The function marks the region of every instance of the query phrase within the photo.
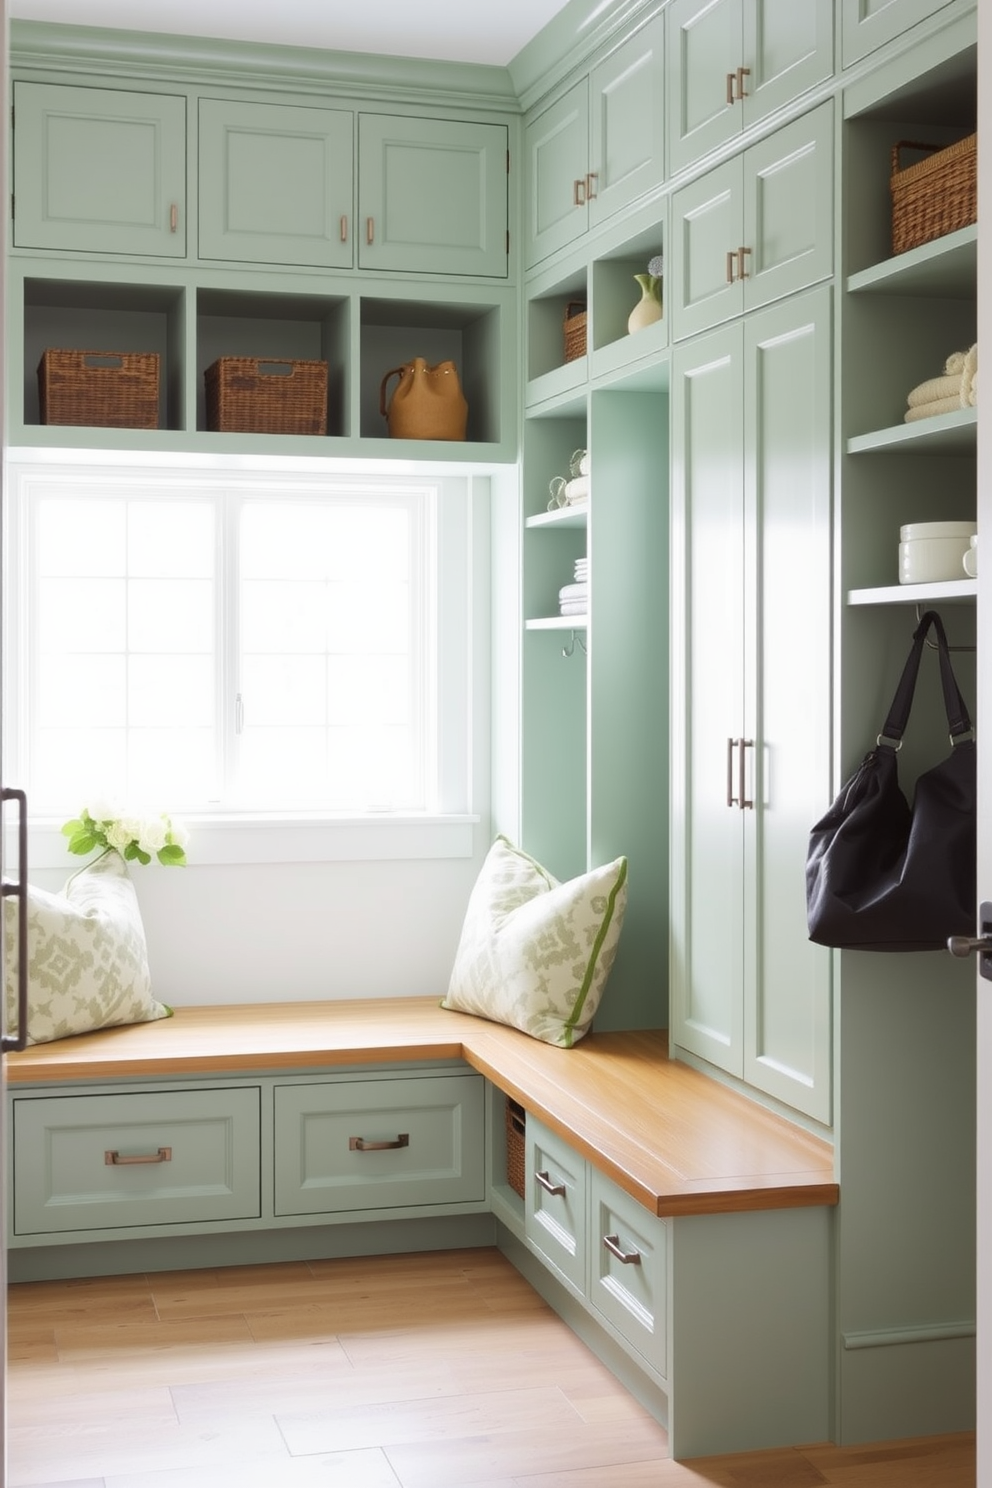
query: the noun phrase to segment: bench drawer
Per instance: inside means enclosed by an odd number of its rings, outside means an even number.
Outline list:
[[[260,1209],[260,1091],[257,1087],[13,1099],[13,1230],[14,1236],[259,1217]]]
[[[581,1295],[585,1290],[586,1266],[586,1163],[560,1139],[529,1114],[526,1131],[525,1232],[527,1239]]]
[[[484,1080],[476,1074],[427,1076],[285,1085],[275,1087],[275,1212],[277,1216],[428,1207],[457,1203],[481,1203],[485,1201]]]
[[[663,1376],[667,1377],[667,1312],[668,1228],[665,1221],[653,1215],[596,1171],[591,1176],[591,1229],[590,1300],[595,1310]]]

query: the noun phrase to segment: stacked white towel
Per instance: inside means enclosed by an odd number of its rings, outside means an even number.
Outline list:
[[[965,408],[977,406],[977,381],[978,353],[976,342],[967,352],[954,352],[947,358],[943,375],[924,381],[909,393],[904,421],[911,422],[936,416]]]
[[[561,587],[559,593],[560,614],[565,615],[583,615],[587,613],[588,605],[588,575],[589,571],[588,558],[581,558],[574,561],[574,581]]]
[[[567,505],[575,505],[588,501],[589,495],[589,477],[587,473],[568,480],[564,489],[564,493]]]

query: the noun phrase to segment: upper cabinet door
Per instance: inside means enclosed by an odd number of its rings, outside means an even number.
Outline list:
[[[670,170],[674,173],[694,163],[833,73],[833,0],[677,0],[669,8],[670,109],[669,126]]]
[[[199,256],[237,262],[347,268],[353,263],[353,115],[346,111],[201,99],[199,117]]]
[[[14,247],[182,258],[186,255],[186,103],[183,97],[130,91],[25,82],[14,83]]]
[[[901,34],[913,25],[935,13],[949,3],[949,0],[842,0],[842,38],[843,66],[848,66]]]
[[[741,0],[674,0],[668,11],[669,103],[669,133],[670,171],[674,174],[736,136],[742,129],[741,111],[735,104],[737,69],[743,66]]]
[[[360,114],[359,119],[359,267],[449,275],[508,276],[508,131],[504,125]]]
[[[664,181],[664,138],[665,94],[663,14],[658,15],[594,68],[590,78],[590,144],[587,189],[590,225],[596,226],[621,207]]]
[[[588,183],[589,161],[589,105],[588,80],[584,78],[558,100],[527,123],[526,131],[527,205],[527,262],[532,265],[573,242],[587,230],[589,218],[587,199]]]

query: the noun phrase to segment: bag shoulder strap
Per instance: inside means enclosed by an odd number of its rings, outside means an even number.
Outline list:
[[[953,744],[959,743],[962,735],[970,735],[972,728],[970,717],[953,672],[946,635],[941,618],[936,611],[930,610],[923,614],[914,634],[912,647],[878,741],[880,747],[898,747],[908,722],[925,641],[931,627],[935,632],[938,646],[942,691],[949,732]]]

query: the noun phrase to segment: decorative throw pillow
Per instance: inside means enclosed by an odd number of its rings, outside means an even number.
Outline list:
[[[545,1042],[569,1048],[588,1031],[600,1002],[619,939],[627,898],[627,861],[623,857],[562,884],[502,835],[492,845],[471,895],[449,985],[442,1006],[511,1025]]]
[[[111,850],[71,876],[59,895],[28,886],[28,1042],[33,1044],[116,1025],[154,1020],[170,1016],[171,1010],[152,997],[146,941],[135,890],[122,857]],[[5,900],[6,1015],[9,1029],[17,1027],[18,907],[12,899]]]

